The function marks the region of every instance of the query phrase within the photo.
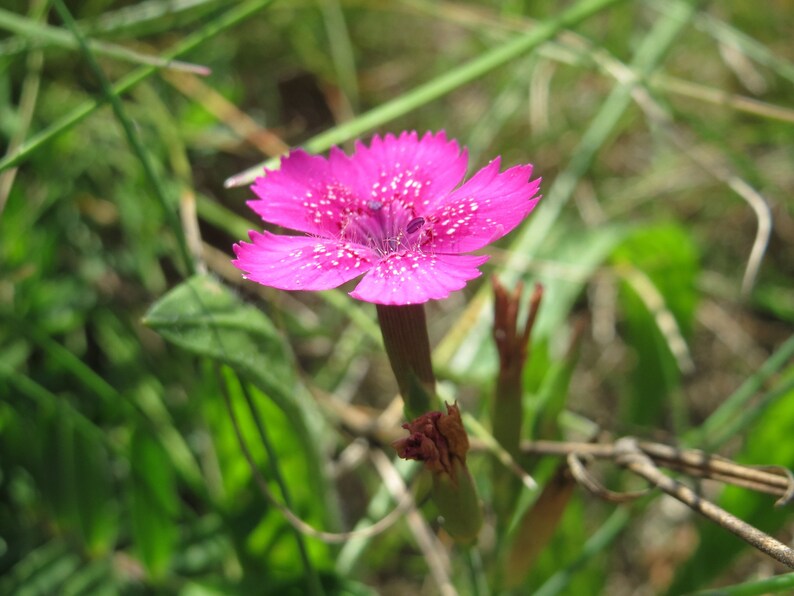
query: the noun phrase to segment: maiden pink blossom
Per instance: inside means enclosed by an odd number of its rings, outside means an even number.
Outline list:
[[[267,222],[304,234],[299,236],[250,231],[251,243],[241,242],[234,247],[237,258],[233,263],[250,280],[283,290],[327,290],[364,275],[350,296],[361,300],[386,305],[416,304],[444,298],[480,274],[478,267],[489,257],[463,254],[480,249],[514,229],[537,205],[540,179],[530,180],[532,165],[518,165],[500,173],[500,159],[495,159],[459,187],[467,169],[467,151],[441,133],[426,133],[420,140],[415,132],[373,137],[369,147],[358,141],[351,157],[335,146],[327,159],[294,149],[281,163],[281,167],[257,179],[251,188],[259,198],[247,204]]]

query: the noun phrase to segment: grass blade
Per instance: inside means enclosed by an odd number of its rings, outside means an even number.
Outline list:
[[[172,59],[185,53],[200,45],[205,41],[246,19],[273,2],[273,0],[250,0],[233,7],[217,19],[213,20],[199,31],[185,38],[171,49],[163,53],[163,59]],[[79,123],[105,103],[102,99],[87,102],[29,139],[14,152],[0,160],[0,172],[21,163],[42,146]],[[157,68],[150,66],[144,66],[132,72],[112,87],[113,95],[121,95],[156,72]]]
[[[758,370],[752,375],[710,415],[708,419],[695,431],[688,436],[686,443],[708,449],[719,444],[728,438],[723,429],[729,426],[731,421],[750,416],[751,412],[747,412],[748,403],[767,382],[774,375],[794,357],[794,335],[779,347]]]
[[[61,0],[55,0],[54,5],[57,12],[74,36],[83,55],[99,81],[105,99],[109,101],[131,148],[140,162],[174,234],[175,234],[184,264],[189,274],[195,273],[195,264],[188,248],[186,236],[178,215],[169,203],[168,194],[163,183],[154,166],[149,154],[139,136],[132,122],[127,116],[121,101],[102,70],[99,66],[71,14]]]
[[[637,82],[654,71],[666,55],[676,37],[689,22],[695,12],[694,4],[681,3],[675,12],[671,11],[659,20],[640,45],[630,66],[637,77],[628,84],[618,84],[610,94],[584,134],[568,165],[557,177],[538,207],[533,213],[528,224],[521,229],[511,245],[511,255],[505,265],[502,280],[507,285],[515,283],[524,270],[523,265],[527,259],[537,254],[563,209],[573,194],[580,179],[592,164],[598,152],[609,139],[632,100],[631,94]],[[489,303],[481,292],[479,301],[472,302],[477,311],[476,316],[464,320],[476,322],[469,332],[467,345],[479,345],[485,341],[488,333],[487,317],[489,310]],[[456,347],[444,341],[437,352],[444,354],[443,361],[448,362],[455,370],[466,370],[472,366],[473,351],[458,352]]]
[[[0,27],[31,40],[38,47],[51,46],[75,50],[79,48],[79,44],[72,35],[56,27],[41,24],[29,19],[0,8]],[[211,72],[207,67],[180,61],[164,59],[157,56],[149,55],[115,44],[91,39],[85,39],[86,44],[94,53],[124,61],[161,68],[166,68],[183,71],[206,76]]]
[[[320,152],[354,138],[376,127],[402,116],[467,84],[539,46],[562,30],[572,26],[622,0],[582,0],[557,17],[544,22],[524,36],[513,39],[470,61],[417,87],[411,91],[379,106],[351,121],[319,134],[305,143],[302,148],[310,152]],[[225,180],[227,189],[251,183],[260,173],[263,167],[272,167],[276,162],[270,159]]]

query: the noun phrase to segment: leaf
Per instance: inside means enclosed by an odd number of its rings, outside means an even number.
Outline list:
[[[136,430],[132,436],[130,448],[132,481],[130,498],[132,536],[138,555],[152,578],[162,578],[168,570],[178,535],[178,527],[175,520],[177,507],[176,487],[174,473],[167,455],[159,443],[145,431]]]
[[[524,404],[525,427],[528,431],[529,438],[536,440],[542,439],[551,440],[561,439],[558,422],[558,417],[565,407],[569,394],[570,385],[579,357],[578,345],[575,345],[562,360],[550,363],[544,380],[537,395],[525,395]]]
[[[712,590],[706,590],[691,594],[691,596],[765,596],[771,594],[779,594],[790,593],[794,588],[794,573],[787,573],[753,581],[725,586]]]
[[[794,289],[788,284],[775,285],[770,283],[765,283],[757,287],[754,291],[752,296],[754,305],[764,311],[779,319],[790,323],[794,321]]]
[[[193,353],[225,364],[258,387],[281,409],[300,442],[310,469],[308,479],[316,494],[324,495],[329,492],[320,463],[323,432],[323,422],[315,405],[297,379],[294,360],[288,345],[264,313],[252,306],[246,304],[232,292],[209,275],[197,275],[182,283],[167,294],[149,310],[144,321],[169,341]]]
[[[166,339],[191,352],[226,364],[255,383],[273,399],[285,413],[297,415],[296,421],[304,419],[299,402],[301,394],[297,394],[293,360],[285,342],[268,318],[260,310],[245,304],[228,289],[209,276],[198,275],[189,279],[172,290],[153,306],[144,318],[144,323],[154,329]]]
[[[60,594],[63,584],[78,571],[81,563],[79,555],[64,541],[57,539],[50,541],[35,549],[30,551],[0,578],[0,593],[18,596],[38,596],[42,594]]]
[[[556,234],[550,237],[538,253],[538,259],[548,264],[541,267],[537,279],[544,287],[543,302],[533,329],[533,339],[553,337],[564,323],[579,296],[595,271],[599,267],[609,258],[617,245],[623,242],[629,230],[623,225],[606,225],[593,230],[584,230],[574,229],[570,226],[557,225],[555,230]]]
[[[59,587],[59,593],[63,596],[79,596],[89,594],[93,596],[111,596],[122,591],[117,582],[116,572],[113,566],[113,560],[110,556],[90,561],[79,568]]]
[[[42,429],[42,457],[37,470],[43,493],[46,497],[56,519],[62,529],[74,530],[78,524],[78,516],[75,489],[73,438],[75,430],[68,417],[62,415],[63,406],[59,404],[53,411],[49,412]]]
[[[106,554],[113,546],[117,529],[117,520],[114,509],[113,489],[109,458],[105,447],[93,437],[77,429],[74,435],[74,462],[73,469],[75,474],[74,485],[77,503],[77,510],[81,533],[88,552],[95,556]]]
[[[626,329],[626,339],[636,353],[636,363],[632,370],[630,397],[625,414],[632,424],[656,424],[667,406],[672,392],[679,386],[681,375],[681,347],[686,355],[686,347],[683,341],[691,332],[697,300],[696,279],[699,270],[697,252],[688,232],[679,226],[671,224],[637,230],[616,249],[613,255],[613,261],[618,271],[623,273],[619,296]]]

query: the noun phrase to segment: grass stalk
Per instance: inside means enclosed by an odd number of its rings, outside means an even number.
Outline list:
[[[80,50],[79,43],[73,35],[59,28],[39,23],[32,19],[20,16],[0,8],[0,27],[27,39],[37,48],[48,47],[56,47],[75,50]],[[141,65],[147,65],[159,68],[167,68],[202,75],[210,74],[208,67],[175,60],[164,59],[157,56],[148,55],[116,44],[86,38],[85,43],[93,53],[115,59]]]
[[[163,212],[175,236],[184,264],[189,275],[195,274],[195,264],[188,248],[186,236],[180,220],[168,197],[168,193],[160,177],[155,168],[149,153],[128,116],[119,97],[114,91],[109,81],[96,60],[83,35],[79,30],[71,14],[62,0],[54,0],[53,4],[60,17],[76,39],[82,53],[99,82],[105,99],[109,102],[133,152],[140,162]]]
[[[105,99],[86,102],[30,138],[12,153],[0,159],[0,172],[21,163],[43,146],[78,124],[93,113],[105,103]],[[237,5],[193,34],[186,37],[161,55],[165,59],[173,59],[192,50],[211,38],[242,22],[273,2],[273,0],[250,0]],[[119,96],[158,71],[155,66],[142,66],[130,73],[112,87],[112,95]]]
[[[373,109],[350,121],[328,130],[307,141],[302,147],[310,152],[321,152],[352,139],[423,106],[487,74],[532,50],[564,29],[571,27],[623,0],[581,0],[556,17],[543,22],[527,34],[515,38],[446,73],[440,75],[404,94]],[[264,167],[273,167],[277,160],[268,160],[227,179],[225,187],[235,187],[251,183],[261,172]]]

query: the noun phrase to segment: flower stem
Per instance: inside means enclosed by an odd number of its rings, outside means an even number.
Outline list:
[[[483,522],[483,513],[478,494],[472,477],[465,462],[455,459],[453,463],[453,475],[442,473],[434,473],[432,477],[433,482],[431,494],[434,501],[444,519],[444,529],[458,544],[469,545],[476,541]]]
[[[385,347],[405,405],[406,418],[410,420],[432,409],[432,404],[435,393],[435,379],[432,368],[430,346],[424,309],[422,305],[383,305],[377,304],[377,312]]]

